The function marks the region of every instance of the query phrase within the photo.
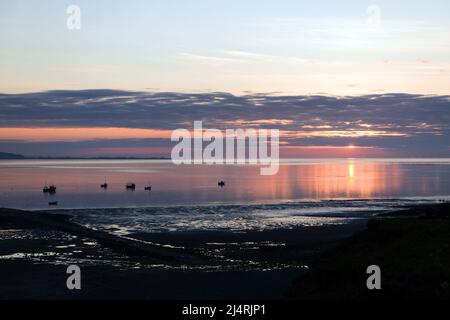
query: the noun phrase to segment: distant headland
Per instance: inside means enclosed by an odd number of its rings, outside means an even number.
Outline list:
[[[26,156],[19,154],[0,152],[0,160],[21,160],[19,159],[28,160],[170,160],[170,157],[124,157],[126,156],[118,157],[70,157],[38,156]]]

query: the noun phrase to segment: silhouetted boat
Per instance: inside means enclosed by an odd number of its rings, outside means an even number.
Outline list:
[[[225,182],[223,181],[219,181],[218,184],[219,187],[224,187],[225,186]]]
[[[49,193],[52,194],[56,193],[56,187],[53,185],[49,185],[51,186],[46,186],[43,188],[43,192],[45,193]]]
[[[56,201],[52,201],[54,202],[48,202],[48,205],[51,206],[57,206],[58,204],[58,202]]]
[[[106,189],[108,188],[108,185],[106,181],[106,176],[105,179],[104,183],[100,185],[101,188]]]
[[[152,187],[153,186],[149,185],[144,188],[144,189],[148,191],[151,191]]]
[[[136,186],[134,183],[127,183],[126,188],[127,189],[131,190],[135,190]]]

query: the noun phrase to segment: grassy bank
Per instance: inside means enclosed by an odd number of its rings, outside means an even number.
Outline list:
[[[309,271],[296,280],[286,295],[290,299],[450,299],[450,204],[443,203],[431,206],[419,206],[406,211],[390,213],[385,215],[381,218],[369,221],[367,229],[344,241],[334,248],[321,254],[312,265]],[[366,270],[369,265],[378,265],[381,269],[381,290],[367,290],[366,283],[367,277]]]

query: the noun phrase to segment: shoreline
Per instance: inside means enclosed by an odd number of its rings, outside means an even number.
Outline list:
[[[297,280],[300,273],[307,279],[315,271],[319,261],[341,246],[345,246],[356,237],[374,230],[373,224],[383,225],[384,221],[399,219],[405,221],[428,215],[428,220],[439,219],[436,208],[441,206],[448,212],[448,204],[418,205],[409,209],[382,214],[373,220],[364,219],[337,226],[305,227],[236,233],[219,231],[136,233],[124,238],[106,232],[85,227],[72,221],[69,215],[6,209],[0,209],[0,257],[11,256],[0,261],[0,274],[6,275],[0,287],[0,299],[207,299],[255,299],[306,298],[293,289],[303,280]],[[65,287],[66,265],[79,263],[83,271],[83,291],[70,293]]]
[[[413,206],[422,205],[431,205],[439,201],[445,201],[450,202],[450,195],[438,195],[436,196],[422,196],[400,197],[346,198],[299,199],[272,200],[262,201],[264,200],[238,201],[231,200],[227,202],[184,203],[168,204],[163,203],[153,204],[121,206],[122,205],[112,206],[66,207],[58,205],[57,207],[49,207],[47,202],[46,206],[38,207],[23,207],[7,208],[0,207],[0,209],[15,210],[38,213],[49,213],[66,214],[61,212],[67,211],[102,210],[133,209],[148,209],[171,208],[191,208],[224,207],[224,208],[260,206],[274,207],[279,206],[295,206],[301,204],[329,204],[342,203],[385,202],[405,202],[397,207],[408,209]],[[395,211],[393,207],[390,211]]]

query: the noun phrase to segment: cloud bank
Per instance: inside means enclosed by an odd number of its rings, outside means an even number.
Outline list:
[[[353,145],[379,151],[378,156],[450,156],[450,96],[428,96],[396,93],[375,95],[340,97],[315,95],[311,96],[285,96],[249,93],[241,96],[218,92],[200,93],[195,94],[166,92],[138,92],[107,90],[83,90],[79,91],[55,91],[21,94],[0,94],[0,151],[15,152],[31,155],[42,153],[64,155],[85,155],[90,152],[95,155],[96,150],[137,150],[141,148],[153,148],[161,153],[164,147],[171,148],[167,136],[171,130],[179,128],[191,129],[193,120],[202,120],[205,128],[264,128],[281,130],[282,145],[294,156],[293,150],[309,150],[329,147],[331,154],[334,147]],[[46,138],[39,139],[39,133]]]

